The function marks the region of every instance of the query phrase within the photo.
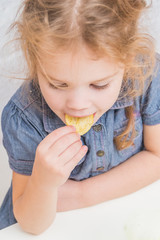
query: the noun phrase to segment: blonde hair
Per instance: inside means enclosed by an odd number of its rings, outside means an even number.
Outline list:
[[[153,41],[149,35],[140,32],[139,21],[142,11],[147,8],[146,2],[143,0],[61,0],[25,0],[22,5],[21,12],[19,20],[14,23],[13,27],[16,27],[19,33],[19,39],[29,67],[29,78],[37,79],[37,68],[40,64],[40,58],[43,53],[53,53],[58,49],[64,50],[71,49],[76,46],[83,44],[93,51],[97,57],[108,56],[116,61],[125,65],[125,72],[123,82],[123,87],[126,85],[129,78],[131,83],[122,94],[133,98],[143,93],[144,82],[150,75],[153,70],[154,65],[155,53]],[[134,123],[134,106],[126,108],[126,115],[128,119],[128,124],[124,132],[114,139],[117,149],[122,149],[132,145],[135,134]],[[128,137],[130,132],[132,132],[130,139]],[[138,83],[138,87],[134,86]]]

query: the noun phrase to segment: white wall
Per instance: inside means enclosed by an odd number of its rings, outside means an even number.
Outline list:
[[[22,66],[20,59],[20,52],[14,53],[12,51],[12,47],[6,47],[5,50],[1,48],[11,38],[10,34],[6,35],[6,32],[9,26],[14,19],[17,10],[20,4],[21,0],[0,0],[0,116],[1,118],[1,113],[4,106],[7,102],[11,96],[22,82],[21,80],[16,80],[11,78],[11,76],[15,76],[17,75],[12,72],[18,72],[19,65],[20,66]],[[9,187],[11,179],[11,171],[8,165],[8,161],[6,152],[2,145],[2,139],[1,126],[0,129],[0,205],[6,192],[8,187]],[[18,78],[20,75],[17,74]]]
[[[17,10],[22,0],[0,0],[0,115],[3,108],[11,96],[21,83],[23,81],[13,79],[12,76],[16,76],[21,77],[25,76],[25,71],[22,69],[24,68],[22,62],[21,52],[15,52],[17,53],[12,52],[12,47],[6,47],[5,50],[1,47],[13,36],[9,35],[6,35],[7,28],[13,20],[15,16]],[[152,8],[147,11],[143,17],[141,22],[146,26],[146,30],[156,39],[156,48],[160,53],[160,1],[156,0],[153,0]],[[9,186],[11,177],[11,171],[8,166],[7,156],[5,151],[2,146],[2,139],[1,128],[0,130],[0,204],[8,186]],[[16,74],[13,72],[18,72],[20,70],[21,74]]]

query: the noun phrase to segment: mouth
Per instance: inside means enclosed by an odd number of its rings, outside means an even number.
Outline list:
[[[70,116],[72,118],[85,118],[89,117],[93,115],[94,118],[96,114],[96,111],[95,113],[87,115],[82,115],[84,116],[80,115],[75,116],[77,115],[74,115],[64,114]]]
[[[92,126],[94,122],[94,119],[95,113],[90,115],[85,116],[81,117],[83,116],[77,116],[75,117],[65,114],[65,119],[66,125],[71,125],[75,127],[77,132],[81,135],[82,135],[89,131]]]

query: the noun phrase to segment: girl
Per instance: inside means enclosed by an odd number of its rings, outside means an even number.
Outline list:
[[[63,1],[51,0],[24,0],[23,7],[19,20],[14,25],[18,30],[22,47],[28,64],[29,70],[28,80],[19,88],[3,110],[2,119],[3,142],[8,154],[10,167],[13,171],[12,184],[5,198],[0,211],[0,223],[1,229],[18,221],[24,231],[34,234],[40,234],[54,221],[57,211],[66,211],[79,208],[87,207],[134,192],[160,178],[160,150],[159,146],[160,138],[160,57],[154,53],[154,47],[150,38],[140,32],[139,21],[142,11],[147,7],[144,0],[117,0],[113,1],[105,0],[67,0]],[[93,118],[90,130],[81,136],[77,132],[74,126],[66,126],[66,119],[67,115],[72,120],[83,122],[84,118]]]

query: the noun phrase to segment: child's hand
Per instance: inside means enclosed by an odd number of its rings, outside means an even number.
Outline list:
[[[36,178],[41,185],[47,187],[53,187],[57,188],[58,187],[66,182],[71,172],[81,159],[86,154],[87,150],[86,146],[82,146],[82,143],[80,139],[80,135],[75,132],[75,128],[70,126],[66,126],[58,129],[49,134],[38,146],[36,152],[35,162],[34,166],[33,173]]]

